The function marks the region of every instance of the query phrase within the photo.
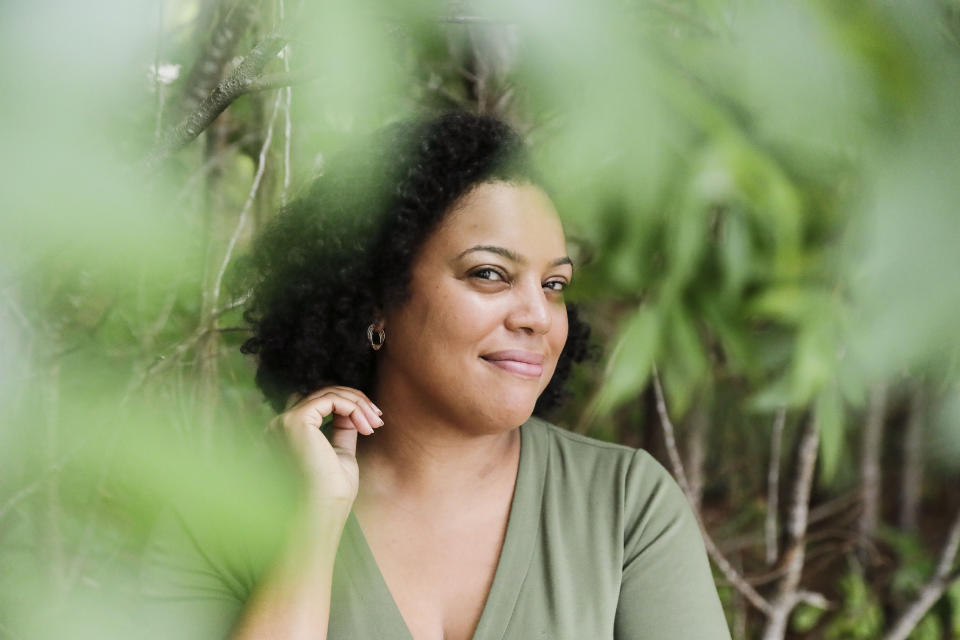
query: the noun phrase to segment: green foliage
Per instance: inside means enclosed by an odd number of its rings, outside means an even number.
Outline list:
[[[908,637],[909,640],[941,640],[944,636],[940,622],[932,615],[925,615],[917,626]]]
[[[806,633],[812,630],[820,621],[825,613],[824,609],[810,605],[806,603],[800,603],[794,610],[791,616],[791,621],[790,625],[792,630],[797,633]]]
[[[654,359],[661,322],[655,308],[641,307],[631,317],[622,330],[610,357],[600,395],[597,397],[595,411],[600,415],[606,414],[632,396],[647,382]]]
[[[828,640],[866,640],[880,637],[883,624],[882,610],[869,586],[858,569],[853,567],[840,581],[840,590],[841,594],[840,609],[832,617],[825,629],[824,637]]]
[[[89,578],[127,590],[136,552],[164,499],[191,506],[214,521],[249,530],[268,549],[273,533],[243,514],[241,495],[266,519],[283,520],[284,466],[263,449],[258,432],[269,417],[253,385],[250,365],[236,350],[244,335],[240,306],[244,292],[229,288],[229,271],[255,231],[351,136],[426,109],[465,107],[504,115],[528,132],[567,229],[584,249],[571,297],[593,311],[604,363],[577,373],[567,423],[578,424],[581,409],[596,434],[610,439],[640,434],[653,365],[658,366],[671,415],[681,427],[697,410],[708,419],[707,490],[726,502],[723,525],[735,533],[759,526],[757,494],[768,456],[767,426],[774,411],[788,407],[792,425],[812,415],[820,427],[822,489],[849,484],[857,453],[852,447],[868,387],[903,376],[925,376],[933,389],[927,445],[940,470],[960,467],[960,341],[956,330],[960,176],[960,11],[955,0],[902,5],[874,0],[793,4],[714,0],[489,3],[477,22],[440,20],[449,5],[431,0],[297,3],[252,2],[167,0],[149,9],[115,0],[80,3],[12,3],[0,8],[0,75],[12,98],[0,104],[5,213],[0,220],[0,336],[9,347],[0,381],[1,544],[18,550],[10,577],[0,577],[0,612],[24,611],[23,598],[39,601]],[[225,51],[218,78],[265,35],[278,31],[292,43],[286,55],[267,64],[268,75],[303,68],[313,80],[294,85],[288,112],[283,90],[252,93],[233,103],[204,134],[147,176],[141,162],[164,129],[183,117],[192,72],[210,62],[212,36],[228,15],[250,9],[248,26]],[[857,571],[840,581],[841,607],[835,614],[799,607],[791,621],[798,633],[823,624],[828,638],[876,638],[882,629],[882,603]],[[917,538],[882,532],[898,558],[890,589],[896,598],[910,598],[930,573],[930,560]],[[227,454],[212,460],[202,452],[228,432]],[[929,614],[913,637],[937,637],[939,621]],[[3,614],[0,632],[31,625],[19,614]],[[151,65],[181,64],[179,77],[163,81]],[[960,634],[960,590],[951,588],[954,635]]]
[[[954,582],[948,590],[946,596],[949,602],[952,613],[951,622],[951,627],[948,631],[952,637],[960,637],[960,582]]]
[[[891,579],[890,588],[895,597],[905,600],[915,595],[922,587],[929,578],[933,570],[933,560],[921,541],[917,536],[895,530],[891,528],[883,528],[880,533],[881,539],[892,547],[898,558],[897,568]]]

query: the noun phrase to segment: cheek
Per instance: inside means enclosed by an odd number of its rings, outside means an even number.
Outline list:
[[[459,290],[454,286],[442,293],[434,305],[433,315],[439,331],[443,332],[450,340],[469,343],[478,343],[500,326],[505,312],[502,305],[493,301],[487,296]]]
[[[430,292],[430,296],[421,299],[419,304],[412,306],[409,320],[414,324],[423,348],[442,353],[448,356],[458,352],[465,346],[478,347],[478,342],[491,331],[491,327],[497,324],[496,315],[489,302],[457,291],[439,287]]]
[[[569,326],[566,305],[560,304],[555,314],[549,338],[550,343],[556,356],[558,357],[564,346],[568,336]]]

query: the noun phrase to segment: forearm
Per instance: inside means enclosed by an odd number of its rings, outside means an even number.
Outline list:
[[[269,573],[254,593],[232,635],[232,640],[265,640],[270,639],[309,640],[326,640],[327,634],[334,563],[338,545],[347,516],[333,510],[338,515],[330,516],[330,510],[313,509],[302,517],[292,532],[290,541]]]

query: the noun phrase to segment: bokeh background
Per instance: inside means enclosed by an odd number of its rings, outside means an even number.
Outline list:
[[[3,181],[0,226],[0,638],[172,637],[190,618],[153,618],[139,600],[151,533],[170,503],[266,558],[290,506],[290,464],[261,436],[270,414],[253,385],[253,366],[237,349],[245,334],[240,266],[252,236],[353,137],[412,115],[457,107],[504,117],[524,132],[536,151],[566,226],[579,272],[570,295],[593,325],[596,359],[575,373],[573,396],[555,422],[591,436],[647,448],[676,473],[700,516],[734,638],[960,638],[960,321],[960,1],[944,0],[771,3],[752,0],[305,1],[301,0],[9,0],[0,5],[0,175]]]

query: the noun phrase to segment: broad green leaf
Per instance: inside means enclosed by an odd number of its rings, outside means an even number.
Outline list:
[[[667,393],[667,399],[673,414],[679,417],[686,413],[697,389],[702,384],[709,365],[695,325],[689,311],[678,306],[673,306],[667,312],[663,330],[665,347],[660,358],[660,368]]]
[[[836,474],[837,466],[843,452],[844,438],[844,416],[842,399],[838,389],[834,386],[827,386],[817,396],[814,408],[815,418],[818,422],[820,432],[821,482],[828,484],[832,481]]]
[[[597,397],[595,412],[596,417],[607,415],[627,400],[638,395],[647,382],[658,350],[661,330],[659,311],[654,306],[642,306],[624,321],[607,365],[602,386]]]

